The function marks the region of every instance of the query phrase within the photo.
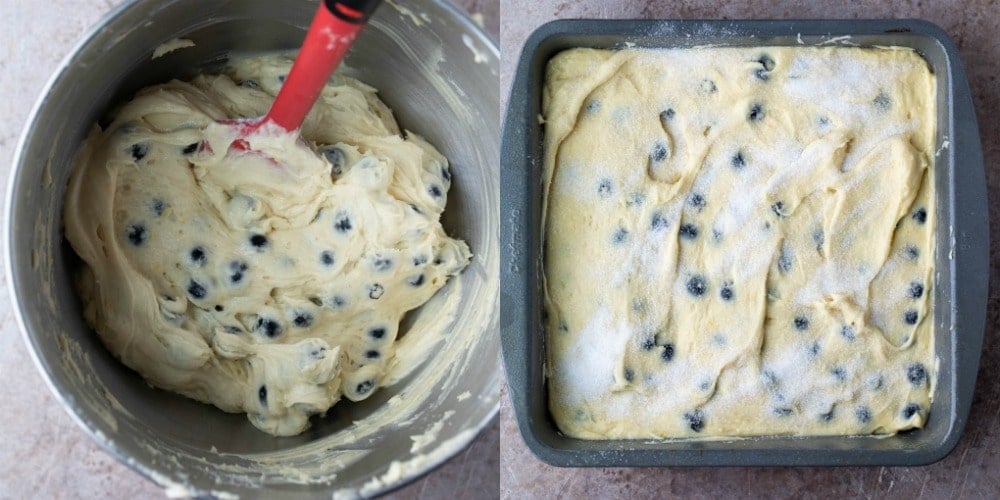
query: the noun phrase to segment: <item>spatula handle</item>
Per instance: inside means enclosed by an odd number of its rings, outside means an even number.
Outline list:
[[[264,121],[271,121],[288,131],[293,131],[299,128],[333,71],[337,67],[381,0],[324,0],[319,7],[305,38],[301,49],[285,81]]]

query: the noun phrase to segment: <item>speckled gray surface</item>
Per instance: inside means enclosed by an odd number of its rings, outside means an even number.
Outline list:
[[[8,290],[4,285],[0,292],[0,428],[0,498],[161,498],[162,491],[100,449],[73,421],[51,394],[31,359],[12,315]],[[18,137],[31,107],[50,75],[86,30],[117,4],[120,0],[0,0],[0,117],[0,180],[5,187]],[[426,477],[392,494],[390,498],[481,498],[485,491],[496,497],[499,471],[499,426],[495,420],[466,450]],[[485,27],[496,38],[499,28],[499,0],[455,0],[469,11],[482,14]]]
[[[818,497],[996,498],[1000,493],[1000,477],[994,472],[1000,465],[1000,359],[1000,276],[996,242],[1000,240],[999,213],[991,202],[991,284],[982,360],[970,417],[964,435],[954,452],[937,464],[925,467],[819,468],[650,468],[558,469],[542,463],[525,447],[514,420],[505,386],[501,390],[501,497],[508,498],[558,497],[563,498],[665,497],[672,496],[714,498],[740,496],[779,498]],[[972,89],[984,151],[989,196],[992,201],[1000,191],[1000,84],[997,79],[1000,68],[1000,3],[991,0],[951,1],[857,1],[844,5],[812,1],[808,7],[797,7],[799,2],[681,0],[677,2],[580,0],[576,1],[507,0],[503,3],[501,22],[501,93],[506,98],[522,43],[537,26],[556,18],[667,18],[671,19],[828,18],[923,18],[938,24],[953,37],[959,48]]]

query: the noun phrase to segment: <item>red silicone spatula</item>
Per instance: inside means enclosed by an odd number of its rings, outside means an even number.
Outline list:
[[[265,126],[275,125],[288,132],[298,130],[331,74],[339,64],[381,0],[322,0],[298,55],[268,113],[262,118],[246,120],[228,120],[223,122],[236,128],[238,136],[231,144],[232,149],[246,151],[251,148],[245,138]]]

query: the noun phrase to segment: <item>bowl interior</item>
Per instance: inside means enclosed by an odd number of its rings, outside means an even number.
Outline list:
[[[312,428],[297,437],[276,438],[256,430],[242,414],[229,414],[168,392],[154,389],[112,357],[84,322],[71,282],[80,262],[62,236],[61,202],[76,150],[95,122],[104,122],[112,109],[145,86],[221,68],[234,53],[296,49],[317,6],[317,2],[142,0],[125,5],[78,47],[39,104],[22,141],[17,169],[12,179],[8,230],[10,275],[20,316],[34,353],[53,388],[74,415],[111,452],[162,484],[185,483],[197,491],[251,491],[262,485],[290,493],[328,488],[358,488],[386,471],[391,461],[412,459],[410,435],[420,435],[445,418],[437,442],[420,451],[441,450],[403,474],[402,480],[413,477],[458,452],[497,411],[499,394],[498,266],[499,126],[498,55],[494,44],[454,7],[435,0],[415,2],[405,11],[388,3],[381,8],[352,49],[340,71],[376,87],[402,127],[420,134],[442,151],[452,164],[453,181],[444,222],[449,234],[466,240],[475,259],[459,280],[440,291],[440,301],[454,296],[454,319],[437,328],[444,333],[428,354],[428,360],[399,384],[380,390],[363,403],[338,403],[325,418],[314,418]],[[153,47],[176,37],[191,39],[196,45],[151,60]],[[418,310],[409,314],[401,329],[430,320]],[[402,412],[388,411],[386,401],[398,395]],[[370,493],[392,486],[391,480],[369,484]]]

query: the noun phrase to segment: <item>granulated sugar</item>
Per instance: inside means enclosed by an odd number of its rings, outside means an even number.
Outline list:
[[[934,216],[933,165],[936,81],[921,57],[909,49],[803,48],[760,47],[606,51],[574,48],[549,62],[544,104],[546,204],[545,262],[550,408],[561,430],[570,436],[593,439],[622,438],[890,433],[924,425],[934,376],[931,306]]]

